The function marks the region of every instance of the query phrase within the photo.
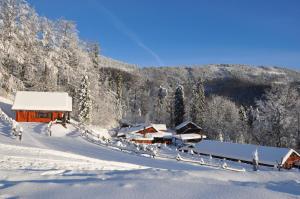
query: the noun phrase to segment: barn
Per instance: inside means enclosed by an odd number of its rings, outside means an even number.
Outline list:
[[[70,119],[70,113],[72,110],[72,98],[65,92],[46,92],[24,91],[17,91],[14,102],[12,108],[12,110],[16,112],[16,121],[21,122],[48,122],[53,121],[57,119],[65,122]]]
[[[198,154],[203,155],[211,156],[215,158],[225,159],[233,161],[240,161],[240,162],[252,164],[253,153],[256,149],[258,151],[259,161],[259,165],[267,166],[272,167],[277,167],[278,165],[284,168],[289,169],[293,167],[297,167],[300,161],[300,155],[295,150],[287,148],[283,148],[263,146],[258,145],[246,144],[240,144],[236,143],[224,142],[209,140],[202,140],[202,141],[194,145],[193,151]]]

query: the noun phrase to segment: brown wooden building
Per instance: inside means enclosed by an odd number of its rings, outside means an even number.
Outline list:
[[[72,110],[72,98],[68,96],[68,94],[64,92],[43,92],[23,91],[19,91],[16,95],[12,108],[16,113],[16,121],[21,122],[48,122],[53,121],[57,119],[65,122],[66,120],[70,119],[70,113]]]
[[[172,136],[174,137],[174,141],[172,141],[176,144],[189,143],[196,143],[201,141],[201,140],[206,138],[206,137],[203,132],[201,127],[191,121],[186,121],[182,123],[175,127],[176,135]]]
[[[186,121],[182,123],[175,127],[176,134],[192,134],[190,133],[202,134],[202,128],[193,122],[189,121]]]

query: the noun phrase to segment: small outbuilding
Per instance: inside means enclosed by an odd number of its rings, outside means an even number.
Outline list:
[[[206,138],[206,136],[201,134],[193,133],[189,133],[191,134],[181,134],[173,135],[173,137],[174,141],[172,141],[176,144],[189,143],[196,143],[201,141],[201,140]]]
[[[173,137],[173,141],[175,144],[190,143],[196,143],[201,141],[201,140],[206,138],[206,137],[203,132],[201,127],[191,121],[186,121],[175,127],[176,136],[175,134]]]
[[[193,122],[191,121],[186,121],[182,123],[175,127],[176,134],[189,134],[193,133],[202,134],[202,128]]]
[[[240,144],[236,143],[224,142],[209,140],[202,140],[202,141],[194,145],[193,151],[198,154],[203,155],[211,156],[215,158],[225,159],[233,161],[240,161],[240,162],[252,164],[253,152],[257,150],[259,159],[259,165],[274,167],[278,167],[279,166],[284,168],[289,169],[293,167],[296,167],[300,160],[300,155],[295,150],[288,148],[283,148],[263,146],[258,145],[246,144]]]
[[[16,121],[21,122],[48,122],[56,120],[56,119],[61,120],[64,122],[70,119],[70,113],[72,110],[72,98],[65,92],[46,92],[24,91],[17,91],[14,102],[12,108],[12,110],[16,112]]]

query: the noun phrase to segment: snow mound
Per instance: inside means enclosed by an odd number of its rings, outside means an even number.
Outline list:
[[[77,131],[72,125],[68,124],[65,126],[67,127],[65,127],[60,124],[56,124],[54,123],[51,127],[51,136],[56,137],[62,137],[68,135],[73,132]]]

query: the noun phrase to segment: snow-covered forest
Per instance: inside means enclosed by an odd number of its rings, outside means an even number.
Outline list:
[[[286,69],[275,67],[256,67],[244,65],[213,65],[201,66],[155,67],[140,68],[136,65],[124,63],[101,55],[101,43],[83,41],[79,37],[75,22],[61,19],[55,21],[39,16],[29,4],[22,0],[0,0],[0,95],[13,96],[17,90],[58,91],[67,91],[73,98],[73,108],[72,117],[77,119],[81,109],[82,88],[88,87],[86,93],[90,93],[89,117],[84,121],[107,128],[117,127],[120,122],[138,123],[143,122],[166,123],[170,128],[185,120],[192,120],[201,126],[209,138],[235,142],[300,148],[300,134],[299,125],[300,104],[299,91],[300,73]],[[82,85],[83,79],[86,84]]]

